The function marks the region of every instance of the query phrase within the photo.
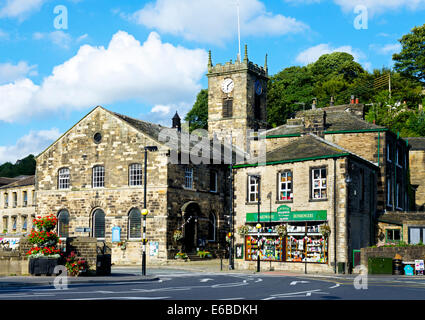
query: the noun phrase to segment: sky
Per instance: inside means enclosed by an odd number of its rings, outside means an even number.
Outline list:
[[[0,0],[0,164],[8,161],[13,163],[31,153],[37,155],[97,106],[135,118],[171,126],[171,119],[177,110],[182,119],[191,108],[199,91],[207,86],[207,71],[208,51],[211,50],[213,64],[236,60],[239,49],[238,40],[238,6],[242,54],[247,43],[249,60],[263,66],[267,53],[270,76],[287,67],[312,63],[323,54],[338,51],[348,52],[367,70],[393,66],[392,54],[401,50],[399,39],[414,27],[425,24],[425,0],[153,0],[149,1],[131,0]]]

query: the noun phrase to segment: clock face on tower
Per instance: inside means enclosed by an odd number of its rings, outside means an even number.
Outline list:
[[[234,83],[232,79],[231,78],[228,78],[224,79],[221,86],[221,90],[225,93],[231,93],[234,87]]]

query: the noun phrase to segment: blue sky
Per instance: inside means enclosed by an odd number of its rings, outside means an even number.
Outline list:
[[[96,105],[137,118],[168,125],[176,110],[183,116],[191,107],[200,89],[207,87],[206,73],[208,50],[212,51],[213,63],[235,60],[238,52],[237,29],[237,0],[155,0],[149,1],[117,0],[0,0],[0,163],[7,161],[14,162],[30,153],[37,154],[78,121]],[[244,43],[248,45],[249,60],[262,66],[266,52],[268,56],[269,75],[273,75],[286,67],[314,62],[322,54],[337,51],[349,52],[368,70],[392,66],[391,55],[400,50],[398,39],[414,27],[424,23],[425,0],[239,0],[240,11],[242,52]]]

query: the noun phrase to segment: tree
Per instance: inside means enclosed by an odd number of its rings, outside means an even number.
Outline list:
[[[190,132],[196,129],[208,129],[208,89],[202,89],[198,94],[195,102],[192,108],[185,117],[185,121],[190,123],[189,130]]]
[[[392,55],[395,62],[395,70],[403,74],[411,77],[423,83],[425,82],[425,24],[418,27],[414,27],[409,34],[404,35],[399,41],[402,45],[402,49],[400,53]]]
[[[21,175],[34,175],[35,173],[36,162],[34,156],[32,154],[20,160],[19,160],[14,164],[7,162],[0,166],[0,176],[3,177],[15,177]]]

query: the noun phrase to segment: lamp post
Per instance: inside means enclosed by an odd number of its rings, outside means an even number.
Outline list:
[[[260,272],[260,244],[259,246],[260,238],[260,230],[261,226],[260,221],[260,216],[261,192],[261,176],[259,175],[253,175],[252,177],[256,179],[257,183],[257,208],[258,212],[257,217],[257,226],[256,224],[257,232],[257,272]]]
[[[155,146],[145,146],[144,149],[144,200],[142,213],[143,219],[143,242],[142,263],[142,275],[145,276],[146,274],[146,217],[148,213],[147,206],[147,159],[148,151],[154,152],[158,150],[159,149]]]

